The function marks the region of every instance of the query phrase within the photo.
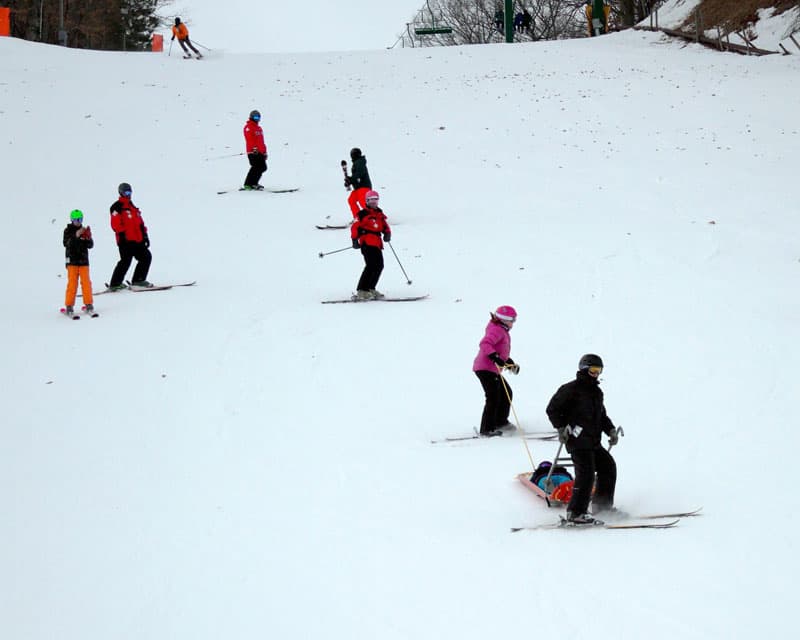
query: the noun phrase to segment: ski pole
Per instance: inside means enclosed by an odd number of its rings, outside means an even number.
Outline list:
[[[387,241],[387,243],[390,247],[400,267],[403,274],[406,278],[408,286],[409,285],[413,284],[412,283],[405,271],[402,264],[399,259],[391,243]]]
[[[525,447],[532,469],[535,471],[536,466],[534,462],[526,439],[524,436],[524,431],[519,420],[513,405],[508,387],[502,373],[498,373],[501,381],[507,398],[512,412],[516,421],[517,427],[520,431],[521,439]]]
[[[171,40],[170,43],[168,51],[168,57],[171,56],[171,50],[174,40]]]
[[[243,151],[239,153],[227,155],[204,158],[204,161],[216,160],[220,159],[224,159],[241,156],[246,154]]]
[[[208,51],[212,51],[209,48],[195,40],[192,40],[192,43],[200,46],[206,50]]]
[[[545,480],[545,492],[548,494],[552,493],[554,488],[551,478],[556,463],[559,458],[561,451],[563,447],[563,443],[559,442],[559,446],[548,473]],[[549,507],[549,500],[548,505]]]
[[[323,258],[325,256],[333,254],[352,249],[352,246],[348,246],[343,248],[327,252],[321,252],[318,254],[319,258]]]

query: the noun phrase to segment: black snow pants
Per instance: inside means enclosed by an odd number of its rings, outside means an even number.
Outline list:
[[[507,423],[509,418],[510,406],[509,398],[513,399],[513,391],[506,381],[505,387],[509,390],[507,396],[500,374],[489,371],[481,370],[475,372],[483,388],[485,395],[485,404],[480,425],[480,434],[486,434]]]
[[[122,241],[118,246],[120,258],[113,272],[109,285],[111,287],[119,286],[122,283],[134,257],[138,262],[133,274],[132,281],[134,283],[145,281],[147,277],[151,263],[152,257],[151,253],[144,242],[132,242]]]
[[[260,153],[248,153],[248,159],[250,164],[250,168],[245,179],[244,186],[256,186],[264,173],[267,169],[266,156]]]
[[[575,480],[572,495],[567,510],[576,516],[587,512],[592,495],[596,474],[596,486],[593,500],[594,512],[613,507],[614,501],[614,496],[616,481],[616,464],[610,453],[600,445],[592,449],[578,449],[570,452],[574,467]]]
[[[365,266],[358,282],[357,290],[363,291],[375,290],[384,267],[383,252],[381,248],[363,244],[361,246],[361,252],[365,262]]]

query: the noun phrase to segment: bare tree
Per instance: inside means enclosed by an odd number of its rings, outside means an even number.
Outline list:
[[[412,46],[437,46],[461,44],[480,44],[505,41],[504,29],[496,23],[497,13],[505,8],[504,0],[427,0],[414,22],[409,24],[406,37]],[[527,13],[530,17],[530,26],[514,31],[514,41],[546,40],[579,37],[586,33],[584,8],[585,0],[514,0],[512,15],[504,17],[509,20],[514,20],[515,15]],[[432,33],[418,34],[419,27],[430,26],[432,22],[450,27],[452,31],[448,33]]]

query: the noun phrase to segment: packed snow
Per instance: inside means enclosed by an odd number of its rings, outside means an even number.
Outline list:
[[[0,121],[3,131],[2,176],[8,282],[3,318],[3,420],[0,474],[4,520],[0,533],[3,637],[30,640],[297,638],[461,639],[535,637],[657,640],[770,637],[791,630],[798,563],[794,483],[800,262],[797,169],[800,56],[742,57],[630,31],[589,40],[519,45],[307,54],[209,54],[203,62],[156,54],[83,52],[0,38]],[[595,351],[606,361],[602,381],[609,416],[626,431],[613,453],[618,463],[617,506],[635,514],[703,506],[703,514],[666,531],[510,531],[510,527],[553,522],[559,516],[514,478],[555,453],[556,445],[506,438],[433,445],[430,440],[470,432],[479,420],[484,396],[470,368],[491,309],[512,304],[520,315],[512,333],[514,417],[528,432],[550,429],[543,409],[558,386],[573,377],[580,355]],[[198,280],[193,288],[97,296],[98,319],[61,317],[65,284],[61,235],[72,208],[82,209],[95,237],[91,266],[95,291],[107,282],[118,258],[107,210],[126,180],[149,228],[155,284]],[[314,224],[349,221],[339,161],[361,146],[393,231],[392,243],[412,285],[389,250],[379,288],[389,295],[431,294],[422,302],[321,305],[352,293],[364,262],[356,250],[317,256],[350,245],[348,231],[318,231]],[[301,188],[294,194],[215,192],[240,185],[247,170],[241,128],[253,108],[261,110],[269,155],[264,185]]]

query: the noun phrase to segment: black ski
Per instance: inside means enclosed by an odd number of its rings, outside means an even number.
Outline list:
[[[87,310],[86,305],[82,306],[82,311],[87,315],[92,318],[98,318],[99,314],[96,310],[92,309],[91,311]]]
[[[386,297],[377,299],[363,300],[352,297],[348,299],[328,300],[322,300],[322,304],[360,303],[385,302],[403,302],[423,300],[429,298],[428,294],[419,296],[403,297]]]
[[[344,186],[347,192],[351,191],[351,186],[349,183],[349,178],[347,169],[348,169],[346,160],[341,160],[341,168],[343,172],[344,176]]]
[[[60,308],[60,313],[73,320],[79,320],[80,316],[76,313],[74,311],[68,314],[66,308]]]

